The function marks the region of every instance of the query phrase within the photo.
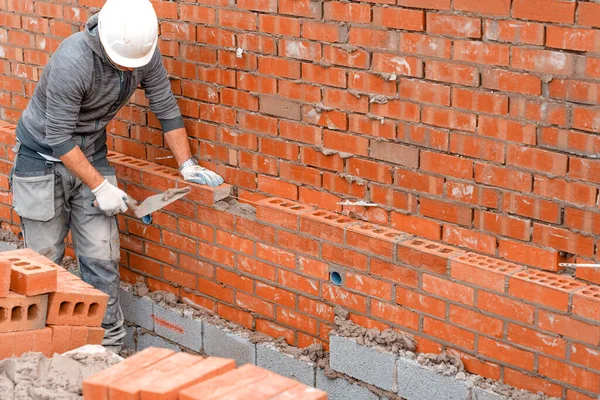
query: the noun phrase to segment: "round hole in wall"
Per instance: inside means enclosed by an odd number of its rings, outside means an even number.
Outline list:
[[[330,273],[330,279],[333,284],[338,286],[341,285],[342,281],[342,278],[339,272],[334,271]]]

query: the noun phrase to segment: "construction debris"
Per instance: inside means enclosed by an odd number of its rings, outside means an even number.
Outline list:
[[[13,357],[0,362],[0,400],[82,400],[82,381],[87,377],[121,362],[122,358],[100,346],[94,345],[88,345],[61,355],[56,354],[51,358],[47,358],[41,353],[28,353],[20,358]]]

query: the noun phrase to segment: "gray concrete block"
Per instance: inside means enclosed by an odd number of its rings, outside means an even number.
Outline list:
[[[256,365],[260,367],[265,368],[278,374],[295,380],[310,386],[315,386],[315,378],[316,366],[314,363],[297,359],[290,355],[279,351],[276,347],[266,344],[258,344],[256,347]]]
[[[180,351],[180,348],[158,336],[145,332],[138,335],[138,342],[137,351],[141,351],[149,347],[154,347],[165,348],[170,349],[176,351]]]
[[[125,348],[132,350],[138,350],[136,349],[135,336],[138,331],[139,333],[139,329],[134,326],[125,326],[126,334],[126,335],[123,340]]]
[[[17,244],[12,242],[0,242],[0,252],[10,251],[17,250],[18,248]]]
[[[342,378],[332,379],[326,377],[323,370],[319,368],[316,373],[316,387],[328,393],[328,400],[378,400],[379,397],[366,388],[355,383],[351,383],[345,379]]]
[[[203,334],[203,352],[208,355],[226,358],[235,359],[238,367],[245,364],[256,364],[256,348],[255,344],[246,339],[223,328],[205,322]]]
[[[492,391],[488,390],[475,386],[473,386],[471,394],[471,400],[507,400],[508,397],[499,394]]]
[[[396,392],[397,387],[395,378],[396,370],[396,356],[387,352],[383,352],[371,347],[360,345],[352,339],[335,335],[330,335],[330,365],[333,370],[388,391]]]
[[[197,352],[202,348],[202,321],[194,318],[191,312],[187,313],[180,309],[154,304],[154,311],[153,315],[154,325],[154,332],[160,336],[170,340],[178,344]]]
[[[154,302],[148,298],[135,296],[135,295],[125,290],[121,289],[119,294],[121,307],[126,321],[130,322],[140,327],[153,331],[154,329],[154,322],[152,318]]]
[[[462,380],[458,380],[453,376],[444,376],[430,368],[420,365],[417,361],[400,357],[398,360],[397,375],[398,389],[398,395],[408,400],[465,400],[469,398],[471,385],[470,381]]]

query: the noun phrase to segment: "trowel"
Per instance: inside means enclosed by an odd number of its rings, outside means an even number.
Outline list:
[[[137,201],[130,197],[124,199],[128,207],[132,209],[136,217],[140,218],[144,224],[152,224],[152,213],[157,211],[182,198],[191,192],[191,187],[185,187],[183,188],[171,188],[164,192],[147,197],[140,205]],[[94,201],[92,206],[97,207],[97,202]]]
[[[141,204],[137,205],[135,201],[128,201],[127,203],[137,217],[141,219],[144,224],[152,224],[152,213],[161,209],[182,198],[191,192],[191,187],[185,187],[183,188],[171,188],[164,192],[146,198]]]

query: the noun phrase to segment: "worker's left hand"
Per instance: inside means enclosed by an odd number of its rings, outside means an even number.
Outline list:
[[[186,181],[207,185],[212,187],[216,187],[220,185],[224,182],[223,178],[214,172],[207,169],[203,167],[196,165],[191,166],[187,166],[181,170],[181,174]]]

